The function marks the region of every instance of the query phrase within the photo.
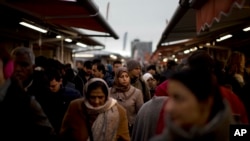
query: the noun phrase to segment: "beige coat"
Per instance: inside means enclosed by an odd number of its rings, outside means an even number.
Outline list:
[[[117,102],[127,110],[127,114],[129,125],[133,125],[137,114],[139,110],[143,104],[143,95],[140,89],[138,89],[131,85],[129,90],[127,92],[123,92],[119,91],[114,88],[112,88],[110,89],[111,97],[112,97],[117,100]]]

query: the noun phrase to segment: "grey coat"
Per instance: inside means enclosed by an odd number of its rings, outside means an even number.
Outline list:
[[[164,101],[166,101],[167,97],[168,96],[158,96],[160,97],[154,96],[153,98],[144,104],[143,105],[139,111],[138,113],[135,121],[131,139],[133,141],[148,141],[151,137],[155,135],[156,128],[159,117]]]

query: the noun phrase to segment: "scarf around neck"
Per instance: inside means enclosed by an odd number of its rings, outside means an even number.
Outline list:
[[[136,89],[134,86],[130,85],[129,89],[126,91],[122,91],[118,89],[115,87],[111,88],[111,93],[115,99],[122,102],[127,100],[128,99],[135,93]]]
[[[113,141],[115,140],[118,127],[119,123],[119,113],[118,109],[116,105],[117,101],[116,100],[112,98],[108,98],[108,99],[104,105],[102,106],[97,107],[93,107],[87,100],[84,100],[84,103],[87,108],[87,113],[91,115],[92,114],[98,114],[98,115],[92,126],[92,132],[94,141]],[[90,141],[90,138],[88,138],[88,141]]]
[[[131,85],[129,84],[128,86],[120,85],[115,85],[111,88],[114,89],[116,90],[114,91],[121,92],[126,92],[130,90]]]

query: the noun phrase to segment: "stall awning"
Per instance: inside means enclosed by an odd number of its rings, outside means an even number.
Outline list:
[[[243,6],[245,2],[245,0],[208,0],[203,6],[196,10],[196,28],[198,33],[205,30],[206,28],[210,28],[214,22],[219,22],[223,16],[228,16],[231,12],[233,8],[237,8],[241,9]]]
[[[250,7],[250,1],[245,1],[243,5],[241,5],[242,8],[237,7],[235,6],[236,2],[239,4],[239,1],[236,1],[233,3],[231,3],[231,8],[228,12],[228,16],[220,17],[220,20],[216,22],[212,22],[210,27],[200,31],[197,35],[198,32],[197,28],[198,26],[200,30],[202,26],[200,26],[202,22],[201,21],[199,26],[197,23],[197,15],[198,9],[199,9],[204,12],[206,11],[201,10],[201,7],[195,8],[197,9],[191,8],[187,9],[187,8],[180,5],[178,6],[176,11],[168,25],[165,29],[162,34],[162,36],[158,44],[157,43],[157,48],[161,48],[163,46],[168,46],[170,42],[186,39],[195,39],[199,38],[198,40],[204,39],[215,38],[221,34],[234,30],[239,29],[241,29],[250,25],[250,16],[249,14],[250,10],[249,5]],[[207,2],[208,2],[213,0],[207,0]],[[205,20],[204,19],[204,24],[206,24]],[[207,16],[203,16],[201,17],[205,17]]]
[[[250,41],[249,38],[249,32],[244,32],[243,29],[250,26],[250,0],[245,0],[242,4],[241,1],[237,1],[237,0],[232,3],[230,8],[227,12],[228,15],[221,15],[220,19],[215,22],[213,21],[209,27],[202,30],[198,33],[197,27],[202,27],[197,25],[197,13],[200,8],[210,0],[203,1],[199,0],[193,0],[191,4],[189,0],[180,0],[180,4],[177,8],[172,18],[164,30],[161,37],[159,42],[158,42],[156,51],[152,54],[151,59],[155,58],[161,57],[171,56],[172,54],[181,53],[185,50],[195,47],[205,47],[207,46],[212,47],[209,45],[213,44],[214,48],[223,49],[248,46]],[[234,36],[229,39],[219,43],[215,42],[217,38],[221,37],[228,34],[232,34]],[[202,2],[197,4],[196,2]]]
[[[29,14],[33,16],[35,16],[50,24],[58,25],[62,26],[73,27],[81,28],[95,31],[102,32],[104,37],[109,36],[114,37],[112,38],[118,39],[119,37],[103,17],[100,12],[99,10],[91,0],[2,0],[1,3]]]

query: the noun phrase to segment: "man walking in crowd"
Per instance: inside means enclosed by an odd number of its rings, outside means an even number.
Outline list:
[[[142,78],[141,77],[141,66],[139,62],[135,60],[129,60],[126,65],[128,70],[131,81],[130,79],[131,86],[132,85],[137,88],[141,90],[143,94],[144,103],[145,102],[146,102],[151,99],[150,92],[146,85],[146,84]]]
[[[116,78],[115,77],[115,72],[116,72],[118,68],[122,67],[122,62],[118,60],[116,60],[113,62],[112,73],[112,79]]]
[[[113,83],[113,80],[110,74],[106,72],[105,66],[101,63],[99,62],[97,62],[93,64],[92,69],[93,77],[97,78],[101,78],[101,79],[105,80],[109,87],[112,87]]]
[[[73,100],[81,97],[81,95],[79,91],[75,89],[68,87],[64,87],[62,84],[63,80],[62,78],[62,74],[57,69],[53,68],[50,69],[46,71],[46,73],[47,76],[49,81],[49,86],[50,92],[44,94],[43,97],[39,97],[38,101],[40,102],[51,123],[55,129],[56,133],[59,133],[60,127],[61,129],[61,124],[65,113],[68,107],[69,103]]]
[[[84,66],[78,65],[78,72],[74,79],[75,86],[78,91],[83,95],[83,88],[86,83],[89,79],[93,77],[92,74],[92,61],[88,60],[84,62],[84,63],[80,61],[79,62],[80,64],[84,64],[82,65]]]
[[[14,68],[14,74],[13,74],[15,78],[21,81],[23,86],[25,90],[26,91],[30,91],[34,85],[33,74],[35,66],[35,57],[32,50],[30,48],[22,47],[16,47],[12,52],[12,56],[14,60],[15,67]]]
[[[0,126],[1,134],[0,132],[1,141],[6,141],[20,139],[18,140],[33,141],[52,141],[56,138],[53,128],[38,102],[35,100],[34,96],[29,95],[25,93],[24,89],[20,85],[19,81],[26,76],[20,72],[17,78],[21,79],[17,79],[11,78],[11,73],[9,73],[13,71],[13,63],[10,56],[6,50],[2,48],[0,54],[0,116]],[[25,53],[26,49],[24,49],[24,54],[20,55],[19,61],[14,63],[14,67],[22,67],[18,69],[25,71],[32,62],[28,59],[29,57],[29,53],[27,54]],[[26,63],[18,64],[22,61]],[[25,62],[26,58],[30,61]]]

